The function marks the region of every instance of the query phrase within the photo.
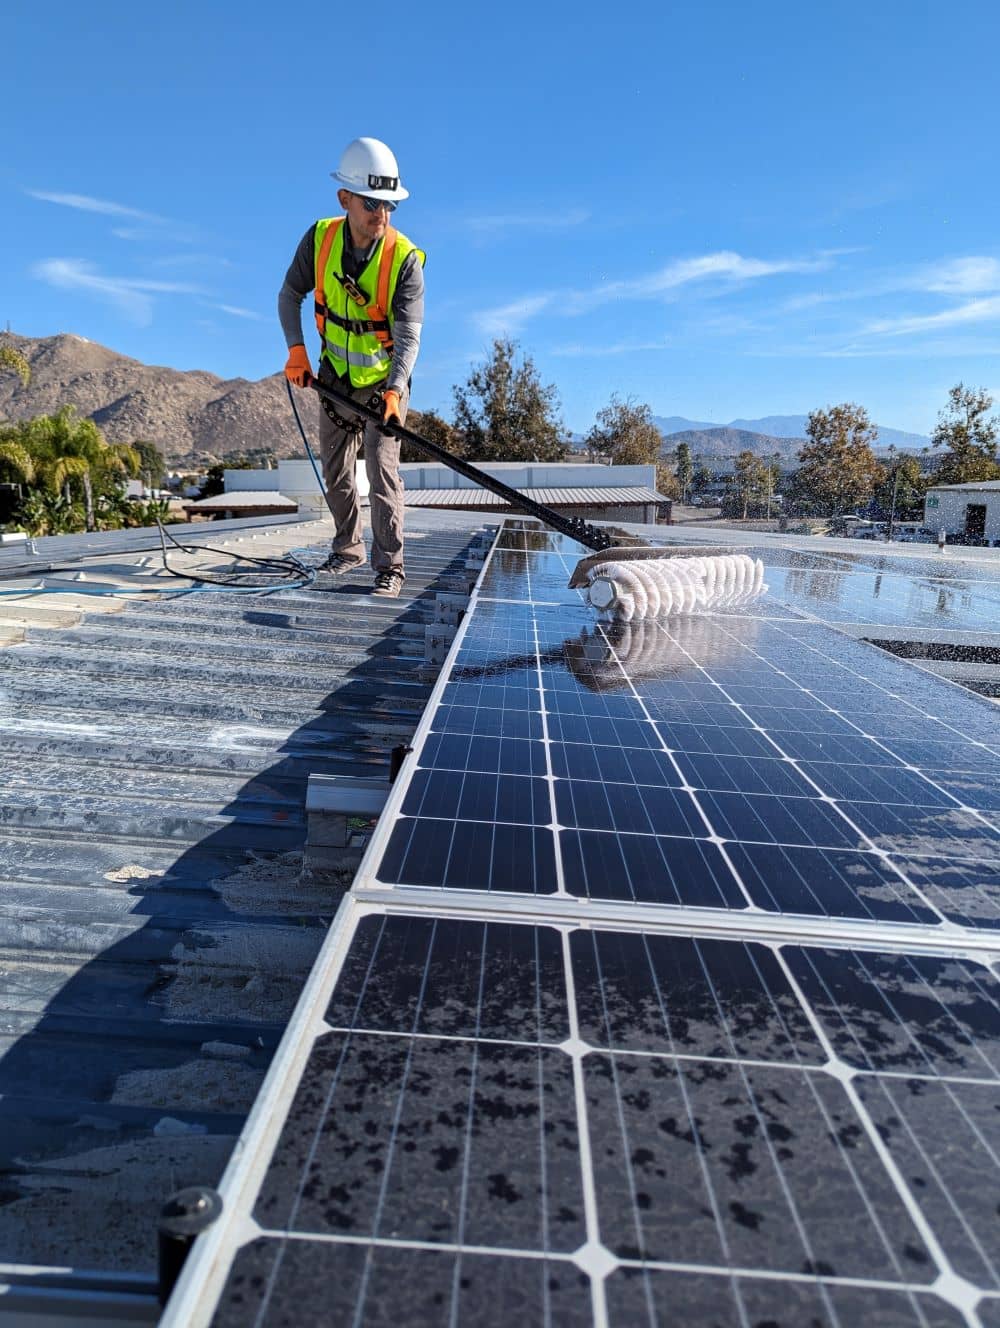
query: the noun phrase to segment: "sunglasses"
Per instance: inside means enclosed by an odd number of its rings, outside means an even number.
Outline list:
[[[374,213],[383,208],[390,214],[395,211],[398,205],[396,202],[359,195],[354,195],[359,198],[367,212]]]

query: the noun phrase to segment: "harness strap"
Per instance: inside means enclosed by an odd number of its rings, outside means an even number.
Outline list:
[[[325,323],[328,316],[325,300],[324,277],[329,256],[334,239],[345,218],[338,218],[331,222],[325,233],[316,261],[315,317],[318,331],[325,347]]]
[[[346,319],[332,312],[324,304],[316,303],[315,309],[316,315],[325,317],[327,321],[332,322],[348,331],[358,335],[372,332],[376,333],[389,330],[389,324],[387,319],[376,320],[358,320]]]
[[[372,333],[387,351],[392,352],[393,342],[388,316],[389,294],[392,267],[399,233],[391,226],[387,226],[383,240],[379,263],[375,302],[367,307],[368,320],[354,320],[344,319],[328,310],[325,297],[324,279],[334,239],[346,219],[342,217],[333,220],[325,232],[321,246],[316,258],[316,283],[314,307],[316,325],[325,349],[326,343],[326,322],[331,321],[356,335]]]
[[[376,304],[368,308],[369,316],[374,319],[386,319],[388,310],[390,278],[398,236],[396,229],[391,226],[387,226],[380,259],[377,285]],[[380,332],[376,332],[377,338],[385,344],[392,345],[391,334],[383,336]]]

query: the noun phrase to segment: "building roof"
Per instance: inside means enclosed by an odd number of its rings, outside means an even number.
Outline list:
[[[931,485],[927,492],[948,491],[961,491],[982,490],[994,492],[1000,491],[1000,480],[993,480],[989,481],[975,481],[956,484]]]
[[[242,508],[257,508],[268,507],[277,510],[296,510],[298,505],[296,501],[276,491],[237,490],[229,491],[193,502],[185,504],[185,507],[196,510],[238,510]]]
[[[120,1321],[100,1297],[119,1294],[138,1321],[154,1322],[157,1214],[170,1192],[189,1183],[216,1184],[350,876],[302,876],[306,781],[313,772],[386,777],[392,748],[409,740],[431,691],[424,648],[437,591],[453,589],[479,522],[445,512],[414,515],[408,527],[406,583],[399,600],[372,599],[368,568],[326,590],[290,587],[263,596],[192,587],[163,573],[160,559],[130,552],[146,530],[48,539],[29,576],[25,551],[5,550],[0,565],[0,710],[4,737],[0,759],[0,971],[0,1087],[4,1108],[0,1163],[8,1180],[0,1215],[5,1310],[16,1317],[45,1294],[78,1299],[78,1323]],[[330,545],[331,521],[222,522],[199,531],[197,561],[214,575],[230,564],[214,551],[222,545],[263,558],[310,546],[317,562]],[[170,566],[183,569],[186,555],[170,551]],[[169,590],[137,598],[130,590]]]
[[[522,492],[534,502],[552,507],[571,506],[611,506],[656,504],[667,500],[654,489],[643,486],[621,486],[623,487],[525,488]],[[490,490],[471,488],[441,488],[437,489],[406,489],[404,499],[406,507],[426,507],[513,510],[510,504]]]

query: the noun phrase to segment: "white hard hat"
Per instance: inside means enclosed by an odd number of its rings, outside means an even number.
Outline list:
[[[409,197],[408,191],[400,185],[396,158],[386,144],[374,138],[362,137],[355,140],[344,150],[337,170],[331,173],[332,177],[351,192],[363,196],[390,201],[397,201]]]

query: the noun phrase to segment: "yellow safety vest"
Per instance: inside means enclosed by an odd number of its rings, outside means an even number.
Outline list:
[[[426,256],[408,238],[389,226],[357,280],[347,278],[343,268],[344,216],[318,220],[315,233],[315,316],[322,343],[320,357],[327,359],[340,378],[347,374],[352,387],[374,386],[386,379],[391,368],[393,315],[392,303],[400,270],[408,255],[415,250],[422,265]]]

